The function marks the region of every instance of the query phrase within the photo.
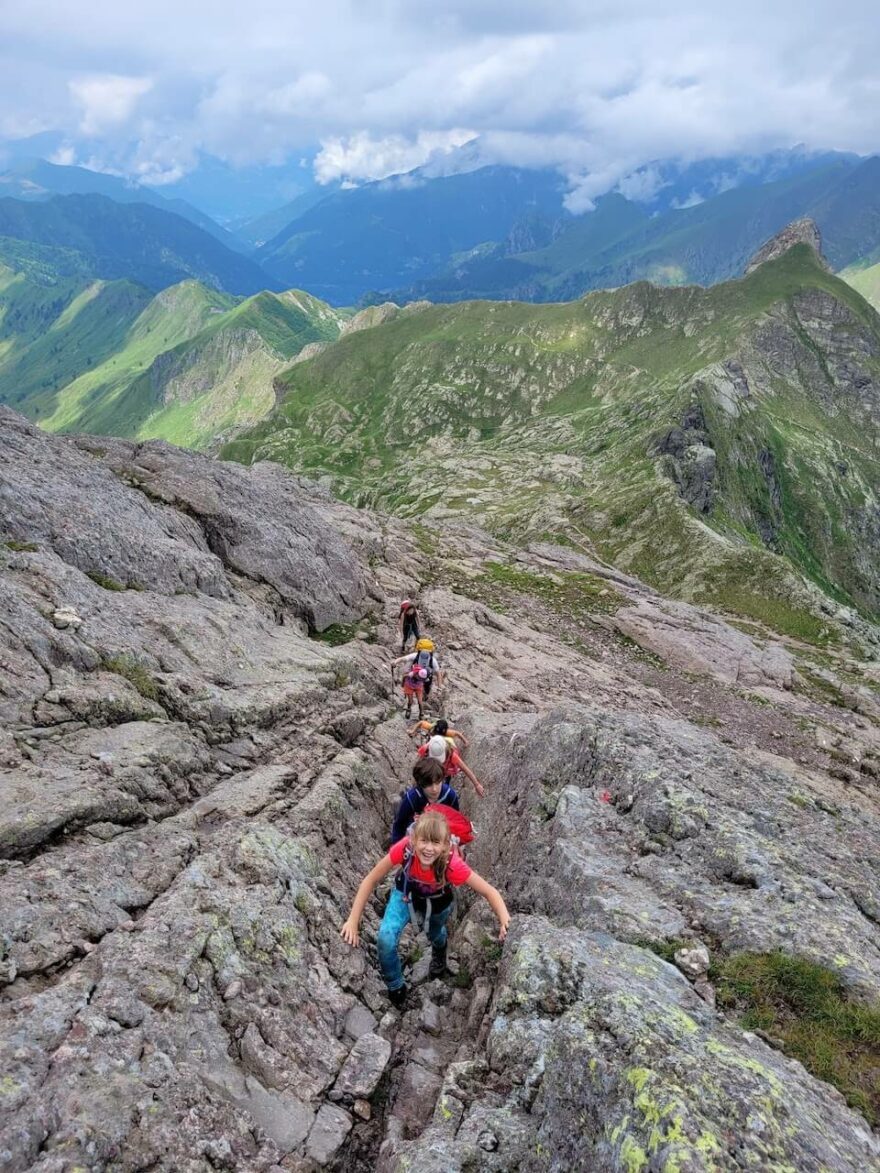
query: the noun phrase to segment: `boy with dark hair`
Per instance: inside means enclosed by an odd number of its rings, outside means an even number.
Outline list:
[[[443,767],[440,762],[428,758],[418,759],[412,770],[412,775],[415,785],[407,790],[402,796],[394,819],[391,835],[391,844],[396,843],[405,837],[408,829],[416,817],[430,804],[443,804],[459,810],[459,796],[453,787],[445,780]]]

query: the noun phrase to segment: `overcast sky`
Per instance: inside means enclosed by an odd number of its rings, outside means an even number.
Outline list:
[[[376,178],[412,167],[476,138],[481,159],[558,166],[569,179],[574,203],[583,205],[637,166],[655,158],[696,158],[794,145],[871,153],[880,149],[880,22],[876,0],[744,0],[579,2],[575,0],[376,0],[359,4],[338,0],[213,0],[0,0],[0,139],[15,139],[52,129],[65,137],[60,159],[115,169],[154,184],[171,182],[193,166],[199,149],[242,164],[313,154],[318,180]]]

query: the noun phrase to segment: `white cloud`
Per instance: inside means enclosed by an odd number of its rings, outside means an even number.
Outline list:
[[[76,150],[74,146],[68,142],[60,146],[57,150],[50,155],[49,162],[57,165],[66,166],[76,165],[77,161]]]
[[[420,131],[412,140],[397,134],[374,139],[368,132],[361,132],[345,138],[332,138],[322,142],[314,164],[316,177],[319,183],[324,184],[340,179],[351,181],[375,180],[415,169],[432,160],[446,155],[476,138],[476,132],[459,128],[448,131]]]
[[[470,159],[559,168],[571,180],[569,205],[580,209],[620,182],[649,185],[651,160],[760,152],[803,142],[812,149],[880,150],[878,66],[880,39],[875,0],[774,0],[669,0],[660,6],[645,0],[560,0],[552,5],[533,0],[380,0],[369,6],[353,1],[214,0],[209,21],[197,0],[28,0],[0,6],[0,137],[19,137],[51,128],[81,153],[153,183],[192,168],[202,150],[245,165],[318,151],[318,178],[363,181],[440,158],[466,133]]]
[[[704,198],[696,190],[692,190],[686,198],[682,199],[673,199],[671,202],[671,207],[677,209],[685,209],[697,206],[704,202]]]
[[[636,201],[648,201],[669,183],[656,165],[641,168],[627,176],[623,177],[617,185],[617,190],[628,199]]]
[[[95,136],[116,129],[129,121],[140,98],[152,89],[153,83],[150,78],[125,76],[113,74],[101,74],[82,77],[69,81],[69,88],[74,101],[81,109],[79,129],[84,136]]]

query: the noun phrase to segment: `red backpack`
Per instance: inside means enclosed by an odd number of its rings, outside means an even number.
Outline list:
[[[473,841],[475,837],[475,831],[472,823],[465,815],[451,807],[440,803],[433,803],[428,805],[422,813],[437,813],[442,815],[448,823],[451,837],[454,845],[463,846]]]

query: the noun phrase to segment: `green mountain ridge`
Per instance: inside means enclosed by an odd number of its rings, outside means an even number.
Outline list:
[[[350,501],[422,519],[430,532],[441,532],[444,518],[467,517],[520,542],[544,538],[590,544],[611,563],[681,597],[716,604],[808,638],[825,639],[815,588],[876,618],[880,613],[880,535],[876,523],[880,477],[880,319],[858,293],[824,269],[809,246],[799,245],[744,278],[712,287],[661,288],[641,283],[556,305],[472,302],[399,313],[373,329],[347,335],[325,352],[285,373],[276,383],[285,398],[266,420],[225,447],[222,455],[247,462],[272,458],[310,475],[328,477],[335,491]]]
[[[150,302],[150,291],[128,281],[84,281],[70,277],[50,286],[0,264],[0,401],[27,411],[35,419],[53,411],[56,389],[106,360],[122,346],[133,322]]]
[[[861,263],[849,266],[841,271],[838,275],[855,289],[876,309],[880,312],[880,264],[873,255]]]
[[[274,405],[273,377],[308,343],[335,340],[345,317],[311,296],[294,290],[281,294],[263,292],[241,301],[188,280],[163,291],[150,300],[148,292],[126,283],[97,283],[71,300],[54,323],[12,360],[0,358],[0,398],[36,418],[47,431],[84,431],[146,438],[161,437],[192,448],[208,447],[263,417]],[[117,314],[113,329],[103,316],[104,349],[89,362],[75,361],[90,337],[88,306],[104,309],[110,298],[120,299],[123,289],[136,291],[126,312]],[[54,366],[47,360],[47,347],[56,361]],[[22,377],[28,370],[34,373],[29,381]]]

